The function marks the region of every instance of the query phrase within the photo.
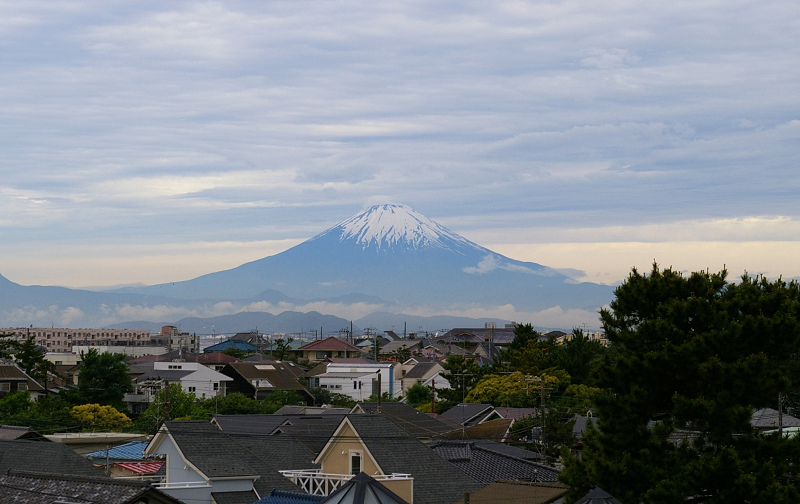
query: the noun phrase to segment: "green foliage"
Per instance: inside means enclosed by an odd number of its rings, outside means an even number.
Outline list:
[[[387,392],[383,392],[381,395],[381,402],[395,402],[399,401],[400,397],[393,397]],[[364,402],[377,402],[377,395],[373,394],[367,398]]]
[[[437,389],[437,394],[445,403],[449,407],[453,406],[464,401],[467,394],[480,379],[484,372],[471,356],[450,355],[442,364],[444,371],[441,376],[448,381],[450,388]]]
[[[276,339],[274,342],[274,348],[272,352],[275,359],[280,361],[289,359],[291,355],[291,343],[295,340],[290,337],[285,340],[282,338]]]
[[[569,383],[569,376],[558,370],[553,370],[555,374],[549,375],[545,374],[535,377],[518,372],[505,375],[490,375],[483,377],[469,393],[466,398],[466,402],[471,403],[491,404],[495,406],[514,407],[533,407],[540,404],[542,382],[538,380],[544,380],[544,385],[547,390],[553,390]]]
[[[10,393],[0,398],[0,418],[5,419],[23,414],[29,410],[33,403],[30,397],[30,393],[26,391],[17,391],[19,392]],[[0,420],[0,423],[4,422],[6,420]]]
[[[11,333],[2,333],[0,336],[0,358],[12,359],[15,352],[17,348],[19,343],[13,338],[15,336]]]
[[[179,383],[170,383],[169,388],[168,404],[166,390],[160,390],[155,394],[146,411],[139,416],[135,423],[136,430],[142,432],[155,432],[167,418],[172,419],[210,419],[210,412],[201,406],[201,401],[192,393],[184,391]]]
[[[592,385],[593,380],[592,371],[599,359],[607,350],[603,345],[586,337],[581,329],[574,329],[571,338],[563,343],[552,348],[552,365],[565,370],[572,377],[572,383]]]
[[[779,396],[798,391],[797,359],[800,348],[800,285],[745,276],[738,285],[726,282],[726,272],[714,274],[699,272],[686,277],[670,269],[660,270],[655,264],[650,275],[641,275],[634,269],[608,308],[601,311],[601,318],[612,348],[598,359],[597,385],[605,390],[596,399],[600,430],[590,430],[584,438],[585,447],[581,459],[568,458],[562,478],[574,487],[573,498],[597,484],[624,502],[668,503],[694,499],[710,502],[795,502],[800,494],[800,438],[789,439],[754,433],[749,422],[754,408],[778,407]],[[676,430],[693,430],[692,440],[676,444],[665,439]]]
[[[314,405],[318,406],[327,405],[335,407],[350,408],[356,404],[356,401],[349,396],[339,393],[332,393],[328,390],[317,387],[310,390],[314,398]]]
[[[239,348],[235,348],[231,347],[224,350],[220,353],[234,357],[238,359],[243,359],[252,355],[255,355],[251,352],[248,352]]]
[[[79,371],[79,380],[78,389],[67,394],[67,399],[75,405],[86,404],[96,404],[112,406],[120,411],[126,411],[127,408],[123,400],[124,394],[132,390],[131,379],[127,374],[128,366],[124,360],[125,356],[121,354],[99,353],[96,349],[92,348],[85,352],[81,352],[81,361]]]
[[[23,342],[18,344],[14,358],[18,365],[30,376],[46,387],[47,373],[54,373],[56,369],[55,364],[47,360],[43,351],[36,344],[34,336],[30,336]]]
[[[432,394],[432,392],[430,388],[421,384],[417,383],[408,388],[406,392],[406,402],[411,406],[416,407],[423,404],[430,403]]]

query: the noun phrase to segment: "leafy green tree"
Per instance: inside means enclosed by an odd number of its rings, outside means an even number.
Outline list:
[[[10,393],[0,398],[0,423],[6,422],[9,418],[25,414],[31,407],[33,403],[30,397],[30,393],[26,391],[20,391],[16,392]]]
[[[569,376],[563,372],[556,372],[551,375],[542,375],[535,377],[518,372],[506,375],[488,375],[482,378],[469,393],[466,398],[466,402],[473,403],[491,404],[495,406],[516,407],[533,407],[540,404],[542,379],[547,390],[554,390],[569,383]]]
[[[220,353],[239,359],[243,359],[252,355],[252,352],[247,352],[244,350],[237,348],[227,348]]]
[[[11,333],[2,333],[0,336],[0,358],[12,359],[14,355],[19,344],[14,338],[14,335]]]
[[[135,423],[136,429],[141,432],[155,432],[167,420],[210,419],[211,413],[193,393],[184,391],[179,383],[170,383],[168,398],[165,390],[158,391],[153,397],[146,411],[139,416]]]
[[[25,372],[27,374],[36,380],[46,388],[47,386],[47,379],[48,373],[55,373],[56,369],[55,364],[45,358],[45,352],[36,344],[34,336],[30,336],[25,340],[17,345],[16,351],[14,359]]]
[[[275,359],[280,361],[289,359],[291,355],[291,343],[295,340],[290,337],[285,340],[283,338],[279,338],[274,341],[274,346],[273,355]]]
[[[431,388],[421,384],[417,383],[408,388],[406,392],[406,402],[411,406],[416,407],[420,405],[430,403],[432,394]]]
[[[123,400],[125,394],[132,389],[131,377],[127,374],[128,365],[125,361],[125,356],[121,354],[99,353],[94,347],[85,352],[81,352],[81,362],[79,368],[79,381],[77,390],[67,394],[67,399],[75,405],[86,404],[96,404],[112,406],[120,411],[127,411],[127,407]]]
[[[444,370],[440,375],[448,381],[450,388],[437,389],[437,395],[442,399],[446,406],[450,407],[459,403],[465,400],[467,394],[480,379],[484,372],[476,362],[473,356],[451,355],[442,363]]]
[[[594,378],[592,372],[599,358],[607,349],[601,343],[592,340],[585,336],[582,330],[575,328],[571,338],[563,343],[552,348],[552,364],[567,371],[572,379],[572,383],[591,385]]]
[[[351,408],[357,403],[349,396],[339,393],[332,393],[328,390],[317,387],[310,390],[314,398],[314,403],[316,406],[329,405],[336,407]]]
[[[745,276],[736,284],[726,282],[726,271],[713,274],[698,272],[687,276],[655,265],[648,276],[634,270],[617,290],[609,308],[601,311],[601,319],[612,348],[598,359],[597,385],[605,390],[596,400],[600,429],[588,429],[581,459],[568,457],[562,478],[574,488],[573,498],[597,484],[624,502],[672,503],[690,500],[714,503],[733,502],[796,502],[800,495],[800,439],[758,434],[749,423],[756,408],[778,407],[781,396],[798,390],[798,351],[800,347],[800,285]],[[672,441],[668,436],[691,431],[684,441]]]

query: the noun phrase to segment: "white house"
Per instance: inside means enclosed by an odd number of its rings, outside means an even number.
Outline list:
[[[318,387],[334,393],[345,394],[357,401],[362,401],[377,392],[380,384],[380,394],[386,393],[392,397],[398,397],[402,395],[401,381],[396,369],[402,364],[395,362],[382,362],[378,363],[328,363],[326,372],[310,378],[310,386],[314,388]]]
[[[200,363],[194,362],[152,362],[153,369],[135,378],[134,383],[135,393],[125,395],[125,400],[132,412],[139,413],[146,409],[148,403],[152,401],[155,393],[165,388],[166,384],[179,383],[184,391],[191,393],[202,399],[226,395],[226,383],[234,381],[233,379]]]

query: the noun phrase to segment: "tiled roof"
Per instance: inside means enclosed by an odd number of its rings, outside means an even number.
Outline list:
[[[51,472],[55,474],[82,476],[103,476],[101,472],[86,458],[78,454],[70,447],[62,443],[19,440],[8,441],[0,439],[0,474],[4,474],[10,469],[25,471],[32,471]]]
[[[559,501],[569,490],[569,486],[555,483],[541,483],[498,481],[470,495],[470,504],[492,504],[503,503],[526,504],[548,504]],[[461,504],[464,500],[459,500],[452,504]]]
[[[751,420],[751,424],[754,428],[759,430],[772,429],[777,429],[779,425],[779,411],[769,408],[764,408],[754,412]],[[800,419],[787,414],[783,414],[781,419],[782,427],[796,427],[800,426]]]
[[[259,349],[257,346],[242,340],[235,340],[231,339],[208,347],[204,350],[211,352],[221,351],[229,349],[235,349],[250,352],[254,352]]]
[[[557,482],[559,472],[552,468],[490,449],[485,445],[477,444],[470,441],[438,441],[429,445],[433,451],[461,469],[472,478],[486,485],[490,484],[499,479],[522,481]]]
[[[26,381],[28,386],[28,390],[33,391],[43,391],[44,387],[28,375],[20,368],[16,364],[8,362],[0,362],[0,381]]]
[[[290,418],[276,430],[281,432],[280,436],[286,436],[291,437],[305,445],[315,456],[321,451],[344,417],[344,414],[329,414],[318,416],[303,416],[294,418]]]
[[[212,492],[213,502],[217,504],[251,504],[259,497],[252,491],[233,491],[231,492]]]
[[[610,495],[599,487],[595,487],[583,497],[576,502],[576,504],[621,504],[619,500]]]
[[[0,425],[0,440],[12,440],[23,439],[47,441],[47,439],[43,436],[35,431],[31,427],[23,426]]]
[[[384,354],[389,354],[398,350],[404,347],[410,349],[420,346],[423,341],[418,339],[416,340],[399,340],[391,341],[383,346],[379,349],[379,353]]]
[[[269,495],[254,503],[255,504],[314,504],[324,500],[325,496],[310,495],[297,492],[282,491],[275,489],[270,492]]]
[[[145,441],[133,441],[112,448],[108,450],[100,450],[84,455],[89,458],[108,458],[116,460],[124,459],[129,460],[140,460],[144,459],[144,450],[149,443]]]
[[[538,408],[523,408],[501,407],[495,407],[495,411],[496,411],[504,418],[509,419],[513,419],[517,420],[523,418],[535,416],[540,414]]]
[[[474,491],[483,486],[469,477],[456,467],[440,457],[389,418],[383,415],[352,414],[347,417],[367,448],[385,473],[409,473],[414,479],[414,504],[436,504],[444,502],[453,502],[463,497],[464,493]]]
[[[404,403],[396,402],[385,402],[381,404],[381,413],[390,417],[401,427],[418,439],[424,439],[431,438],[439,434],[452,431],[452,427]],[[377,402],[363,402],[357,404],[354,410],[359,409],[368,414],[375,414],[377,409]]]
[[[0,475],[0,502],[23,504],[50,504],[56,502],[68,502],[72,504],[126,504],[143,501],[147,501],[179,504],[180,502],[157,490],[150,487],[148,483],[99,477],[83,477],[16,471],[12,471],[7,474]],[[153,499],[157,495],[158,500]]]
[[[402,377],[404,379],[424,379],[429,372],[433,369],[437,367],[443,369],[441,365],[436,362],[421,362],[417,364]]]
[[[305,351],[305,350],[326,351],[342,351],[346,350],[351,351],[361,352],[361,349],[342,340],[332,336],[325,339],[313,341],[298,348],[298,350]]]
[[[283,361],[265,361],[261,363],[255,362],[236,362],[227,364],[221,371],[225,375],[235,378],[237,374],[248,381],[254,380],[266,380],[272,387],[263,387],[275,390],[294,390],[307,392],[297,379],[297,374],[290,368],[294,367]]]
[[[230,434],[251,434],[270,435],[280,425],[287,419],[287,415],[267,414],[242,414],[238,415],[214,415],[213,422],[223,431]]]
[[[481,420],[491,412],[495,408],[489,404],[481,404],[461,403],[442,413],[442,416],[463,425],[472,425]]]
[[[186,422],[167,422],[166,427],[186,457],[208,477],[243,476],[261,476],[253,483],[259,495],[265,495],[274,488],[292,491],[298,488],[277,471],[287,469],[308,469],[315,455],[301,443],[289,436],[274,436],[230,434],[221,431],[208,422],[188,421]]]

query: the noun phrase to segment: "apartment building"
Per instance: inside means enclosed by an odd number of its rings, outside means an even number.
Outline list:
[[[118,329],[85,329],[57,328],[44,328],[26,327],[24,328],[0,328],[0,334],[11,334],[17,341],[25,341],[30,335],[35,338],[37,345],[44,347],[49,352],[71,352],[73,345],[86,346],[112,345],[117,346],[148,346],[152,345],[150,330]]]

